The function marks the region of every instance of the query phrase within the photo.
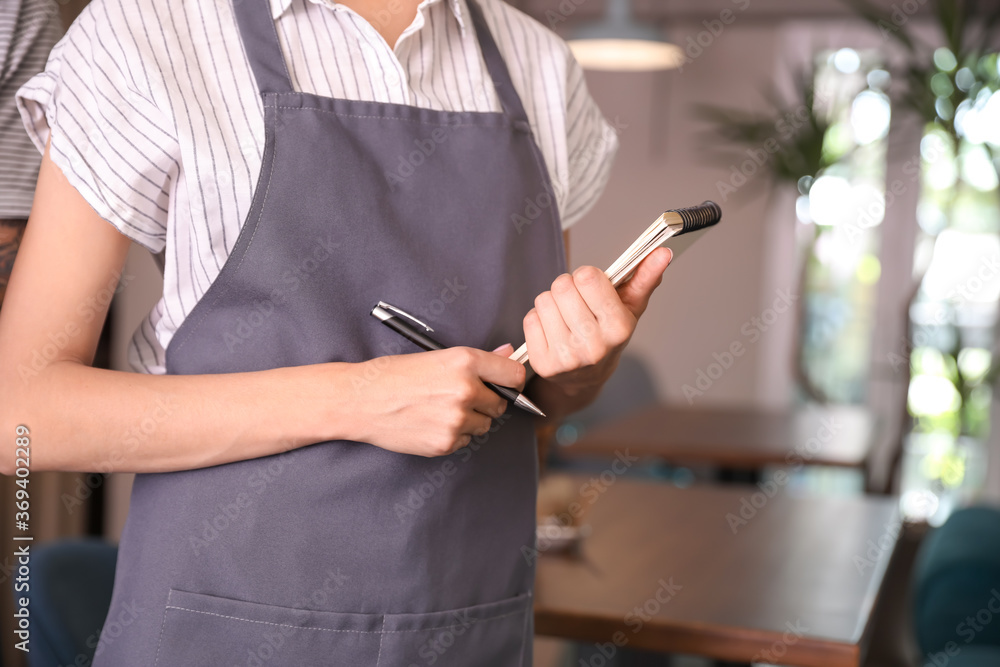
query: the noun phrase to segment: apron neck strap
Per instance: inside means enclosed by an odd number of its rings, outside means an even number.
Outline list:
[[[467,0],[466,4],[471,15],[483,57],[505,115],[515,121],[521,121],[527,123],[528,119],[519,96],[513,85],[508,68],[487,25],[479,5],[479,0]]]
[[[271,93],[285,93],[294,92],[279,42],[275,23],[271,15],[271,6],[269,0],[232,0],[233,8],[245,52],[258,86],[261,96]]]
[[[294,92],[279,41],[276,26],[271,16],[270,0],[233,0],[233,7],[245,52],[254,75],[261,95]],[[514,87],[506,64],[487,25],[477,0],[467,0],[466,5],[469,9],[483,57],[504,112],[511,120],[527,122],[527,117],[520,98]]]

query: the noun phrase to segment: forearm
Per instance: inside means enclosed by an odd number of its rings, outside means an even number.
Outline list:
[[[15,429],[21,423],[31,431],[31,470],[123,472],[156,472],[196,468],[270,455],[328,439],[352,437],[351,406],[355,391],[349,380],[350,364],[326,364],[235,374],[157,376],[91,368],[75,361],[54,362],[35,375],[25,368],[5,370],[2,414],[3,440],[12,444],[3,450],[1,471],[10,474],[13,464],[13,441]]]

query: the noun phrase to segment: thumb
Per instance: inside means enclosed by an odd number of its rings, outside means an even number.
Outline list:
[[[630,280],[618,288],[618,292],[623,304],[629,309],[636,318],[640,317],[647,307],[650,296],[655,289],[661,282],[663,273],[672,259],[673,253],[669,248],[659,248],[648,256],[639,264]]]

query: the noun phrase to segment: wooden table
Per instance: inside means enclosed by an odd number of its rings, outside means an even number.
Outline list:
[[[577,443],[559,449],[568,458],[593,457],[612,458],[619,452],[681,464],[708,464],[731,469],[757,470],[767,465],[822,465],[859,468],[866,472],[870,456],[880,435],[877,419],[866,409],[853,406],[829,406],[804,408],[783,412],[768,412],[750,409],[688,409],[656,404],[587,432]]]
[[[895,500],[878,496],[803,498],[753,496],[759,489],[748,486],[695,486],[687,489],[620,478],[609,486],[595,486],[586,478],[573,478],[580,485],[583,521],[593,528],[576,557],[541,553],[537,562],[535,613],[536,633],[600,644],[606,654],[622,646],[745,662],[756,661],[808,667],[856,667],[863,657],[871,624],[872,611],[900,530]],[[755,512],[744,510],[745,523],[732,525],[726,515],[739,516],[744,498]]]

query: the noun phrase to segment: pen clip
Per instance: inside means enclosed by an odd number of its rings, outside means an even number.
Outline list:
[[[419,325],[429,332],[433,332],[435,330],[425,323],[399,308],[385,302],[379,301],[377,306],[403,317]]]

